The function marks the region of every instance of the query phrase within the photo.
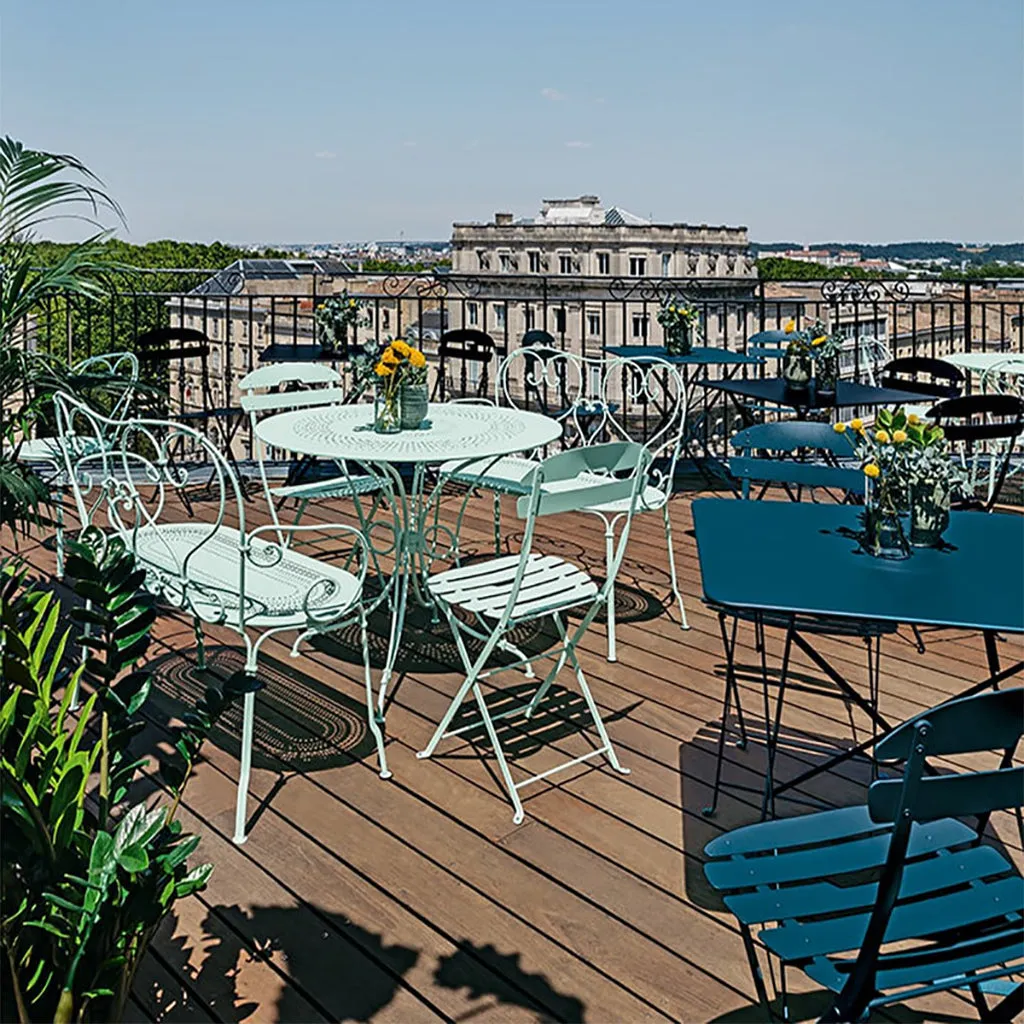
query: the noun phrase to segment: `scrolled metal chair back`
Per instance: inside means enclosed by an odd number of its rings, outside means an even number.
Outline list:
[[[240,485],[224,455],[201,433],[174,421],[139,419],[120,422],[99,414],[73,397],[60,393],[54,398],[58,424],[63,435],[76,439],[62,448],[66,470],[82,526],[94,526],[118,535],[151,573],[146,585],[180,607],[189,603],[189,589],[197,586],[190,578],[190,570],[232,513],[240,538],[245,538],[245,505]],[[167,542],[160,531],[184,505],[181,495],[189,482],[189,471],[174,459],[174,451],[183,442],[206,457],[204,471],[209,473],[208,500],[204,502],[204,516],[189,519],[190,541],[186,551]],[[145,541],[146,553],[140,551],[140,541]]]
[[[626,357],[612,357],[605,362],[601,398],[603,406],[609,410],[608,430],[613,439],[635,442],[642,445],[651,455],[650,482],[667,496],[670,492],[686,426],[688,402],[685,381],[676,366],[656,357],[637,359]]]

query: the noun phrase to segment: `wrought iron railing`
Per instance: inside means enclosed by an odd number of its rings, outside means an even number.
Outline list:
[[[51,299],[22,324],[13,341],[50,351],[72,361],[105,351],[132,350],[138,334],[155,327],[173,325],[197,328],[211,340],[208,386],[192,377],[196,371],[183,366],[172,398],[183,404],[235,404],[238,380],[263,359],[307,357],[319,344],[313,319],[318,302],[344,287],[362,303],[368,322],[351,341],[374,343],[402,335],[433,356],[443,331],[460,327],[477,327],[493,337],[499,356],[516,347],[526,330],[547,330],[556,345],[592,357],[608,346],[662,344],[656,313],[664,299],[677,298],[699,309],[705,343],[743,351],[751,335],[795,321],[798,329],[820,319],[849,338],[843,360],[846,376],[866,380],[890,356],[920,354],[940,357],[958,351],[1024,352],[1024,291],[977,281],[829,280],[822,282],[765,282],[736,279],[664,279],[495,274],[360,274],[350,278],[305,277],[283,281],[247,279],[241,269],[216,270],[161,270],[121,276],[102,300],[70,296]]]

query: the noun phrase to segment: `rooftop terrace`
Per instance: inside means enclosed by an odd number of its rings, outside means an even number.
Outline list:
[[[526,821],[516,827],[484,744],[472,733],[427,763],[415,760],[461,678],[454,646],[426,617],[415,622],[399,659],[400,678],[387,719],[392,781],[379,779],[362,709],[360,659],[347,634],[321,643],[292,661],[285,643],[272,643],[261,660],[250,837],[242,848],[230,842],[238,763],[238,715],[208,744],[186,796],[183,823],[202,836],[201,854],[216,865],[208,890],[178,904],[178,915],[162,930],[136,984],[128,1019],[143,1021],[424,1021],[615,1020],[754,1021],[760,1017],[736,924],[703,878],[702,849],[723,830],[758,819],[760,785],[764,772],[758,655],[749,626],[740,626],[741,691],[754,739],[745,751],[727,745],[726,786],[715,818],[703,817],[712,779],[723,688],[723,657],[717,617],[703,605],[688,492],[670,503],[691,630],[682,632],[671,596],[660,520],[639,516],[619,580],[619,662],[606,662],[601,624],[585,638],[580,657],[629,777],[594,764],[580,766],[525,791]],[[947,698],[984,674],[983,640],[962,630],[928,633],[923,654],[904,630],[883,640],[880,709],[896,722]],[[846,706],[814,665],[799,659],[783,724],[778,775],[789,776],[867,733],[864,718]],[[164,614],[157,621],[153,654],[161,691],[149,719],[149,745],[167,742],[166,725],[202,686],[190,623]],[[571,726],[577,707],[565,690],[548,713],[504,728],[517,770],[542,771],[556,750],[577,753],[581,742]],[[850,762],[779,800],[779,816],[863,802],[870,777],[866,763]],[[545,520],[537,546],[600,571],[604,545],[592,522],[574,514]],[[893,1009],[889,1020],[974,1019],[968,995],[946,993]],[[820,649],[851,679],[862,684],[866,665],[860,640],[823,637]],[[222,675],[241,667],[236,635],[213,629],[209,671]],[[491,533],[489,498],[479,499],[464,526],[465,546],[487,553]],[[1010,815],[994,816],[989,838],[1022,865],[1021,834]],[[48,577],[55,568],[50,542],[32,537],[17,546],[35,572]],[[815,1017],[826,1004],[793,974],[795,1016]],[[768,665],[778,665],[782,637],[767,630]],[[1005,660],[1024,654],[1020,637],[999,641]],[[375,621],[375,650],[382,655],[386,622]]]

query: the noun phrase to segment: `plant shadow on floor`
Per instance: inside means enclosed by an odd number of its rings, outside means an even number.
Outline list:
[[[174,921],[169,921],[154,941],[153,954],[137,980],[134,997],[154,1020],[212,1019],[237,1022],[305,1022],[315,1018],[339,1021],[372,1021],[408,984],[405,977],[428,953],[400,943],[389,944],[379,932],[368,930],[343,916],[310,906],[301,908],[219,905],[208,908],[199,936],[174,936]],[[458,941],[452,952],[438,958],[431,978],[438,987],[463,993],[468,1006],[457,1018],[467,1020],[497,1004],[522,1007],[534,1013],[538,1021],[585,1021],[585,1004],[580,998],[557,992],[544,974],[523,971],[518,953],[502,954],[493,944]],[[270,964],[270,971],[260,971],[261,981],[246,979],[246,965],[259,960]],[[268,992],[261,1003],[251,998],[257,989]],[[266,984],[271,972],[278,974],[280,986]],[[413,1007],[416,998],[407,994],[404,1002]],[[435,1015],[424,1005],[422,1017]]]

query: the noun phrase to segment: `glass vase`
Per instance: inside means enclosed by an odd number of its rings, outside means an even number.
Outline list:
[[[375,392],[373,428],[375,432],[384,434],[395,433],[401,430],[399,390],[393,383],[378,385]]]
[[[809,353],[800,349],[791,349],[786,352],[783,359],[782,375],[787,389],[796,392],[803,392],[808,391],[812,373],[812,363]]]
[[[690,354],[692,347],[692,333],[690,327],[685,325],[681,325],[666,332],[666,353],[671,356],[684,356]]]
[[[410,430],[419,429],[426,417],[428,408],[428,389],[426,384],[402,384],[400,388],[400,422],[402,430]]]
[[[900,511],[900,503],[896,490],[883,481],[874,485],[867,496],[863,519],[864,525],[863,546],[866,552],[873,557],[890,560],[902,560],[910,556],[911,552]]]
[[[835,397],[839,373],[839,361],[838,352],[821,356],[816,360],[815,374],[816,390],[818,395],[826,398]]]
[[[910,487],[910,544],[919,547],[935,547],[941,544],[943,531],[949,526],[951,493],[948,482],[937,479],[927,479],[913,482]]]

